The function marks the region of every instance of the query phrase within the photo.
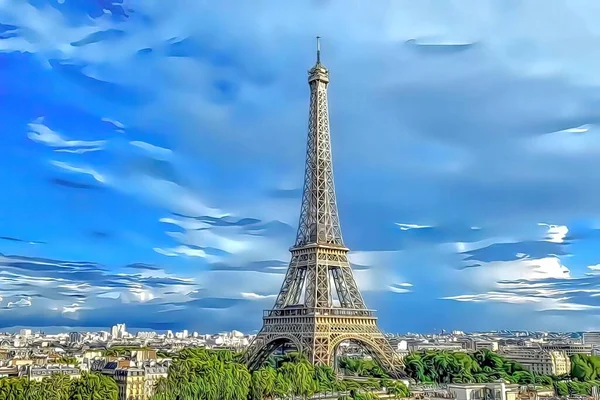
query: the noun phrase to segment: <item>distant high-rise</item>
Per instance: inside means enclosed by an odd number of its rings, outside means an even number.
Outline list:
[[[20,332],[20,336],[23,337],[28,337],[32,336],[32,330],[30,329],[21,329]]]
[[[83,335],[79,332],[70,332],[69,335],[69,343],[73,345],[82,343],[83,339]]]
[[[123,322],[122,324],[117,324],[111,327],[111,335],[112,339],[119,339],[123,338],[126,334],[126,326]]]
[[[587,345],[591,345],[594,347],[600,347],[600,332],[584,332],[583,335],[582,340],[583,344]]]

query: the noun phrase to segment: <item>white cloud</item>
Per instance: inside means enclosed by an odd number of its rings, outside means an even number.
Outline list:
[[[113,125],[117,128],[121,129],[121,130],[125,128],[125,125],[122,123],[116,120],[104,117],[100,119],[102,120],[101,121],[109,123]]]
[[[195,191],[170,181],[165,180],[145,175],[136,175],[135,177],[119,180],[118,177],[113,177],[115,188],[131,195],[138,196],[150,202],[161,206],[168,210],[191,216],[199,216],[222,217],[227,215],[217,208],[207,206],[201,198]]]
[[[461,270],[456,272],[459,276],[457,278],[474,288],[485,288],[492,289],[500,287],[498,282],[516,280],[534,280],[554,278],[563,279],[570,277],[570,270],[562,264],[559,258],[555,257],[547,257],[539,259],[522,258],[517,260],[507,261],[498,261],[483,263],[478,267]]]
[[[105,149],[102,147],[92,147],[88,148],[68,149],[56,149],[53,151],[58,152],[77,154],[82,154],[90,152],[94,152],[99,151]]]
[[[106,177],[95,170],[89,167],[80,167],[74,166],[68,163],[60,161],[52,160],[51,164],[57,167],[70,172],[79,173],[83,174],[90,175],[97,181],[101,183],[107,183]]]
[[[74,148],[78,147],[91,148],[94,150],[86,149],[86,151],[96,151],[102,149],[106,142],[105,140],[94,141],[72,140],[64,139],[58,132],[54,131],[45,125],[43,123],[43,118],[39,118],[28,124],[28,130],[29,128],[28,137],[32,140],[44,144],[51,147],[59,147]]]
[[[172,155],[172,150],[141,141],[131,141],[130,144],[135,147],[139,148],[149,153],[155,157],[162,159],[166,159]]]
[[[397,286],[402,286],[407,284],[399,284],[400,285],[392,286],[393,285],[388,286],[388,290],[392,292],[402,294],[411,292],[411,290],[406,288],[407,287],[399,287]],[[413,286],[409,284],[408,284],[409,286]]]
[[[261,300],[265,299],[274,298],[278,295],[274,294],[268,295],[261,295],[256,293],[252,293],[242,292],[241,295],[244,298],[250,300]]]
[[[590,127],[590,125],[581,125],[581,126],[570,128],[556,132],[573,133],[585,133],[589,131]]]
[[[546,239],[550,242],[557,243],[562,243],[567,234],[569,230],[567,226],[561,225],[555,225],[543,223],[538,223],[539,226],[544,226],[548,227]]]
[[[62,313],[75,313],[83,308],[79,303],[74,303],[72,304],[67,306],[63,306],[62,311]]]
[[[570,270],[555,257],[547,257],[540,259],[532,259],[526,258],[505,262],[498,262],[482,263],[481,267],[465,269],[457,272],[461,275],[461,285],[468,286],[471,293],[446,296],[442,299],[464,302],[492,302],[516,304],[535,304],[535,310],[568,310],[587,309],[591,306],[579,304],[572,301],[570,293],[574,290],[567,287],[555,286],[548,279],[554,279],[563,282],[571,280]],[[576,289],[575,292],[586,292],[593,293],[600,292],[600,289]]]
[[[32,298],[28,297],[26,298],[22,298],[17,301],[13,302],[9,302],[7,305],[8,308],[13,308],[30,307],[32,304],[31,299]]]
[[[201,249],[192,248],[187,246],[177,246],[177,247],[165,249],[159,248],[154,248],[153,250],[158,253],[167,256],[172,257],[182,255],[190,257],[196,257],[205,258],[207,255],[205,251]]]
[[[416,229],[431,228],[431,226],[427,225],[408,224],[400,223],[396,223],[396,225],[400,227],[400,229],[404,231],[412,229]]]
[[[488,293],[469,295],[462,295],[443,297],[443,299],[459,301],[460,302],[498,302],[515,304],[532,303],[538,303],[542,301],[542,299],[537,297],[498,292],[488,292]]]

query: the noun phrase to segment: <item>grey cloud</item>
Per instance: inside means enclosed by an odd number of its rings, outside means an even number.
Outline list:
[[[161,270],[162,268],[153,265],[141,263],[133,263],[135,264],[130,264],[125,267],[127,268],[143,270],[152,270],[156,271],[157,270]]]
[[[32,244],[47,244],[45,243],[47,242],[26,240],[14,237],[6,236],[0,236],[0,240],[3,240],[15,242],[20,242]]]
[[[66,179],[60,178],[54,178],[50,180],[51,185],[52,184],[61,187],[63,187],[75,189],[101,189],[101,187],[100,186],[84,183],[82,183]]]

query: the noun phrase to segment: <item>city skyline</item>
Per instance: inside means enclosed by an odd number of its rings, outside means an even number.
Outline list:
[[[581,331],[599,329],[600,257],[594,250],[598,243],[598,211],[593,174],[597,168],[599,107],[594,71],[600,62],[590,10],[597,6],[591,1],[576,7],[556,0],[553,10],[543,10],[531,3],[500,6],[493,2],[464,2],[453,7],[400,2],[348,9],[340,1],[292,3],[293,13],[270,1],[238,6],[232,15],[225,4],[174,6],[149,1],[144,4],[51,2],[47,4],[10,1],[0,5],[0,81],[0,125],[3,129],[0,181],[4,189],[0,233],[0,332],[13,326],[37,328],[110,326],[124,321],[131,330],[254,331],[260,328],[262,311],[271,307],[283,280],[298,222],[308,113],[306,71],[314,61],[314,35],[323,36],[323,59],[331,74],[330,102],[332,147],[341,224],[356,279],[368,307],[378,310],[379,324],[386,332],[450,330],[524,330]],[[556,21],[580,21],[556,32]],[[290,18],[302,17],[308,23],[297,28]]]

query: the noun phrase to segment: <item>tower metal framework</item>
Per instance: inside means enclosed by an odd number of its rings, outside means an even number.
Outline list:
[[[308,81],[310,88],[310,108],[304,184],[298,230],[294,246],[290,248],[291,260],[279,294],[272,309],[264,311],[262,328],[246,352],[246,361],[251,369],[257,369],[272,352],[287,341],[307,356],[314,365],[333,365],[334,353],[339,344],[347,340],[357,341],[371,354],[390,375],[396,377],[403,376],[402,358],[394,350],[378,327],[374,311],[367,308],[354,278],[348,258],[348,249],[344,244],[339,220],[333,174],[327,94],[329,71],[320,61],[320,41],[317,37],[317,62],[309,71]]]

